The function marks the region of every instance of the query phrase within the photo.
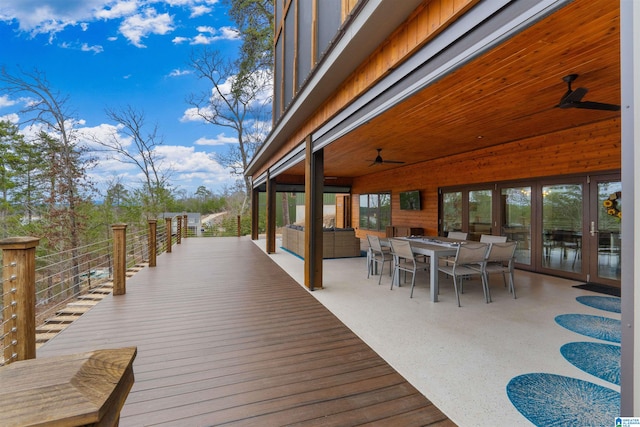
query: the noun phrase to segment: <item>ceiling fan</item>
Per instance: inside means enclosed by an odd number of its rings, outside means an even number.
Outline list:
[[[572,91],[571,83],[578,78],[578,74],[571,74],[561,78],[568,84],[568,90],[562,97],[559,103],[556,107],[565,109],[570,108],[575,108],[599,110],[612,111],[617,111],[621,109],[619,105],[587,101],[582,101],[582,99],[589,90],[586,88],[580,87]]]
[[[371,166],[383,164],[402,164],[406,163],[404,161],[384,160],[381,156],[381,148],[377,148],[377,156],[372,162],[370,165]]]

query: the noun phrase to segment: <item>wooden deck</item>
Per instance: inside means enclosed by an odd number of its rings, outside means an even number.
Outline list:
[[[159,258],[157,268],[145,268],[127,280],[127,295],[109,296],[38,350],[37,358],[108,348],[138,346],[138,355],[134,363],[135,383],[121,414],[121,426],[175,425],[180,426],[235,425],[265,426],[298,425],[346,426],[367,424],[403,426],[454,426],[447,417],[247,238],[191,238]]]

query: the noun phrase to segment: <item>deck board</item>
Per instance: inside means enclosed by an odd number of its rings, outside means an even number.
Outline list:
[[[186,240],[171,253],[158,257],[158,267],[143,269],[127,280],[127,295],[107,297],[38,350],[38,358],[108,348],[138,346],[138,355],[134,363],[135,383],[121,413],[120,426],[163,425],[189,426],[226,424],[235,426],[320,425],[454,425],[446,416],[249,240],[245,238],[201,238]]]

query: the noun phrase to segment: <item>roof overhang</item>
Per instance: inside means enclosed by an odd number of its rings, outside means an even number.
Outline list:
[[[421,4],[422,0],[405,0],[394,2],[379,0],[371,0],[365,2],[353,12],[341,28],[327,53],[313,71],[291,104],[278,122],[248,166],[245,175],[253,175],[277,151],[284,140],[304,123],[307,119],[324,101],[327,93],[333,93],[346,78]]]

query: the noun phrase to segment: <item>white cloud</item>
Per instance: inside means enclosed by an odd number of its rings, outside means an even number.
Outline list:
[[[20,119],[17,113],[11,113],[3,116],[0,116],[0,121],[7,121],[13,124],[18,124]]]
[[[0,96],[0,108],[13,106],[14,105],[16,104],[16,101],[12,100],[7,96],[9,95],[4,95]]]
[[[217,30],[212,27],[204,26],[202,27],[198,27],[199,34],[192,38],[191,43],[193,45],[207,45],[222,40],[240,40],[240,34],[236,28],[225,26]]]
[[[186,70],[174,69],[169,74],[170,77],[178,77],[191,74],[194,73],[190,70]]]
[[[235,40],[240,39],[240,34],[239,32],[236,28],[232,27],[225,26],[220,28],[221,37],[219,38],[229,40]]]
[[[90,45],[87,43],[75,43],[63,42],[59,44],[59,47],[66,49],[78,50],[86,52],[93,52],[94,54],[101,53],[105,50],[101,45]]]
[[[206,26],[199,26],[195,28],[197,29],[196,30],[201,33],[210,33],[214,34],[216,33],[216,29],[214,27]]]
[[[188,109],[184,111],[183,116],[180,118],[180,122],[204,122],[203,118],[199,115],[196,108],[188,108]]]
[[[238,137],[233,137],[225,136],[225,133],[220,133],[214,138],[208,138],[202,137],[195,141],[195,145],[206,146],[222,146],[228,144],[238,144]]]
[[[240,34],[237,28],[225,26],[218,29],[208,26],[200,26],[196,28],[198,34],[192,37],[178,36],[171,41],[175,44],[180,44],[188,42],[192,45],[209,45],[222,40],[240,40]]]
[[[120,20],[120,32],[135,46],[144,48],[143,39],[151,35],[165,35],[175,30],[172,14],[168,12],[161,13],[157,10],[180,9],[189,9],[191,18],[202,16],[213,11],[213,7],[220,0],[1,0],[0,5],[0,21],[14,22],[18,23],[19,29],[34,36],[38,34],[49,34],[49,43],[68,26],[79,26],[86,33],[91,22],[103,20]],[[188,40],[193,44],[208,44],[225,39],[237,39],[240,35],[230,27],[217,30],[211,28],[212,32],[207,32],[208,37],[201,35],[189,38],[175,37],[174,43],[179,44]],[[96,52],[97,47],[87,50]],[[109,37],[108,40],[113,41],[116,37]]]
[[[139,6],[139,2],[135,0],[127,0],[125,1],[119,1],[112,5],[107,8],[103,8],[97,11],[95,15],[96,18],[108,20],[113,19],[129,16],[136,13]]]
[[[97,53],[101,53],[105,50],[104,49],[102,46],[98,45],[89,46],[87,43],[83,43],[80,50],[85,51]]]
[[[145,38],[151,34],[164,35],[174,30],[173,21],[173,17],[166,13],[158,14],[156,10],[151,8],[147,8],[143,12],[126,18],[120,26],[120,31],[135,47],[145,47],[141,42],[142,38]]]
[[[171,41],[175,44],[181,44],[189,41],[190,40],[186,37],[176,37]]]
[[[105,0],[67,0],[63,1],[55,0],[12,0],[10,1],[3,1],[3,5],[0,8],[0,19],[7,21],[17,21],[19,25],[20,30],[36,34],[45,33],[54,34],[62,30],[67,26],[72,25],[76,25],[80,22],[93,20],[94,11],[104,5]]]
[[[204,183],[211,185],[232,185],[236,178],[231,175],[230,171],[219,164],[216,159],[203,151],[198,151],[194,146],[162,145],[156,148],[159,164],[171,174],[170,184],[175,187],[194,191],[200,185]],[[106,141],[116,138],[124,147],[132,145],[131,139],[120,133],[121,125],[101,124],[97,126],[80,129],[81,140],[98,160],[96,167],[91,172],[91,178],[100,185],[104,186],[115,177],[119,177],[123,183],[133,189],[142,182],[144,177],[140,170],[135,166],[118,158],[114,152],[105,151],[104,147],[96,143],[95,139]]]
[[[193,173],[197,172],[214,173],[229,173],[218,162],[206,153],[202,151],[195,151],[194,147],[171,145],[162,145],[157,148],[157,154],[167,162],[171,170],[177,173]]]
[[[191,13],[190,18],[195,18],[206,14],[211,12],[213,9],[207,6],[199,5],[201,6],[194,6]]]

